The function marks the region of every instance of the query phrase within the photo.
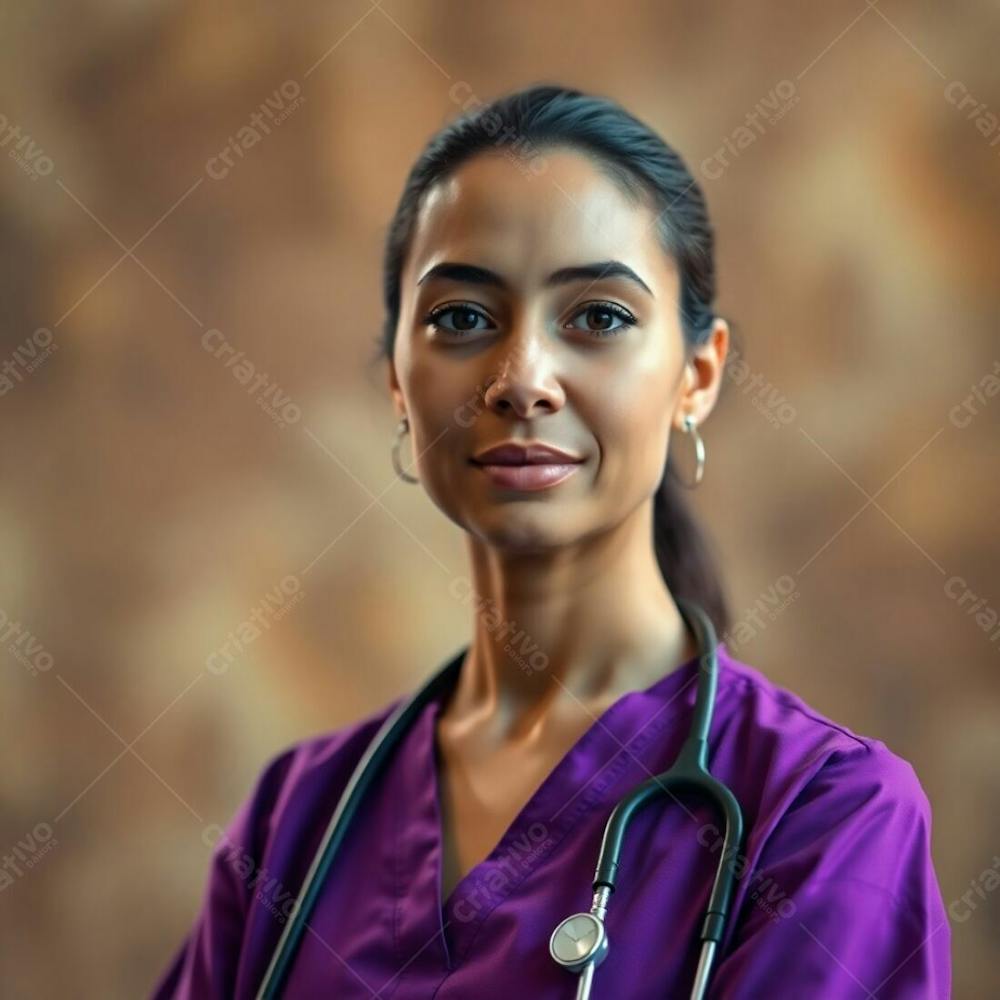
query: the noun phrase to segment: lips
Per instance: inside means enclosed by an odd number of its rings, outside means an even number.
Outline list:
[[[522,492],[533,492],[547,489],[568,480],[585,460],[548,444],[507,442],[482,451],[469,461],[481,470],[495,487]]]
[[[479,453],[471,460],[474,464],[496,466],[556,465],[579,464],[584,459],[550,445],[542,443],[530,443],[506,442]]]

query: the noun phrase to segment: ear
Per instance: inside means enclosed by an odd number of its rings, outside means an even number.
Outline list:
[[[406,413],[406,407],[402,391],[400,387],[395,365],[392,357],[388,358],[388,388],[393,400],[394,408],[396,412],[397,419],[401,419]]]
[[[706,420],[715,405],[722,386],[730,340],[729,325],[725,319],[716,317],[709,335],[705,342],[692,350],[685,364],[673,422],[675,427],[682,430],[684,416],[690,414],[699,426]]]

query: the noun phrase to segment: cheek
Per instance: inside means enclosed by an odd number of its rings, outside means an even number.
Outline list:
[[[419,356],[413,356],[407,375],[407,397],[411,407],[411,422],[420,425],[413,443],[421,450],[430,447],[435,440],[442,445],[454,447],[455,439],[462,437],[477,411],[477,403],[481,405],[481,398],[475,394],[473,384],[459,366],[452,367],[421,360]],[[427,455],[428,459],[437,448],[435,443]]]
[[[630,505],[651,494],[657,487],[663,476],[667,454],[667,431],[661,428],[659,421],[651,421],[648,414],[633,412],[608,428],[600,443],[602,463],[598,478],[611,490],[614,496],[622,498]]]
[[[608,380],[601,398],[595,402],[592,424],[601,454],[600,478],[606,483],[614,485],[615,491],[635,499],[655,490],[662,477],[667,457],[672,401],[662,379],[651,376],[643,382]]]
[[[482,399],[470,391],[467,378],[449,380],[438,373],[427,385],[420,385],[418,379],[411,383],[412,417],[412,449],[418,463],[418,474],[428,494],[438,507],[445,510],[461,503],[461,496],[468,487],[467,477],[471,471],[467,464],[475,443],[475,425],[482,411]]]

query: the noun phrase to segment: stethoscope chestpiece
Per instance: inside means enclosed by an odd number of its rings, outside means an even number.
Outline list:
[[[551,956],[555,962],[570,971],[579,972],[591,963],[596,968],[607,955],[609,944],[603,920],[592,913],[582,912],[567,917],[559,923],[550,936],[549,948]]]

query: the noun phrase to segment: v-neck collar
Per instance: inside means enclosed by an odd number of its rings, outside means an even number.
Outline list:
[[[442,817],[436,729],[447,691],[426,704],[397,752],[401,761],[403,794],[398,799],[394,857],[386,859],[395,869],[396,899],[393,933],[399,966],[436,961],[444,976],[461,961],[487,918],[590,812],[599,806],[609,809],[627,790],[650,776],[643,759],[647,749],[673,719],[693,708],[699,656],[692,657],[644,689],[626,692],[595,718],[529,797],[488,855],[469,870],[442,902],[441,877],[443,858]],[[717,644],[720,666],[728,654],[723,642]]]

